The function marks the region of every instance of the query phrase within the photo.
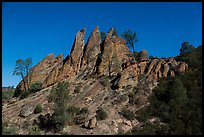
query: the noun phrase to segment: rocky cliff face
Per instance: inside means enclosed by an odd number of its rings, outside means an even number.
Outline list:
[[[64,59],[62,54],[55,58],[53,54],[47,56],[35,66],[31,70],[25,78],[27,80],[28,76],[30,76],[31,81],[29,82],[34,83],[38,81],[43,83],[43,87],[47,87],[56,83],[60,81],[67,80],[74,80],[77,78],[82,79],[91,75],[94,75],[95,77],[108,76],[113,78],[118,77],[116,86],[120,88],[124,86],[131,85],[131,83],[135,85],[137,83],[137,79],[139,75],[145,75],[146,79],[152,81],[152,80],[156,81],[162,77],[173,76],[178,73],[184,73],[188,69],[188,65],[184,62],[177,62],[174,58],[162,59],[148,59],[148,54],[146,50],[142,50],[139,54],[139,60],[135,60],[132,53],[126,45],[125,40],[118,36],[113,35],[113,29],[111,28],[107,34],[104,42],[102,43],[98,25],[93,31],[86,44],[84,42],[84,38],[86,29],[85,28],[78,32],[75,38],[71,52],[68,56]],[[17,87],[23,90],[23,82],[21,81]]]
[[[54,85],[61,81],[69,81],[70,100],[67,106],[73,106],[81,108],[85,107],[89,110],[87,116],[83,119],[79,125],[66,125],[63,131],[67,134],[95,134],[100,135],[111,134],[117,134],[121,131],[126,132],[136,126],[143,126],[136,118],[129,120],[121,115],[121,111],[125,108],[136,114],[138,110],[149,104],[148,98],[151,94],[153,89],[156,85],[158,80],[169,76],[173,77],[178,74],[186,72],[189,66],[184,62],[177,62],[174,58],[160,59],[161,58],[148,59],[148,53],[145,49],[138,53],[138,58],[136,59],[121,37],[113,35],[113,29],[111,28],[108,32],[104,41],[101,41],[99,27],[96,27],[93,31],[86,44],[85,45],[84,38],[86,29],[83,29],[77,33],[72,48],[71,53],[64,58],[63,57],[63,53],[56,57],[52,54],[47,55],[45,58],[32,68],[28,75],[24,78],[25,82],[29,77],[30,83],[42,82],[44,88],[22,100],[16,100],[14,99],[9,103],[4,104],[2,113],[3,121],[8,123],[10,127],[16,126],[19,130],[18,134],[28,134],[28,130],[26,125],[33,125],[34,120],[38,120],[39,115],[45,117],[53,114],[53,102],[48,101],[50,91]],[[102,107],[108,115],[106,119],[101,121],[97,119],[96,113],[100,106]],[[33,111],[37,104],[43,105],[42,106],[43,111],[39,114],[34,114]],[[23,90],[23,81],[16,87]],[[43,134],[49,134],[46,130]],[[76,92],[77,87],[81,88]]]

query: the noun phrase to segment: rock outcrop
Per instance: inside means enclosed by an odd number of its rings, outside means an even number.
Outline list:
[[[26,117],[30,115],[34,112],[34,108],[35,109],[33,105],[30,104],[28,105],[23,106],[20,112],[19,116],[24,117]]]
[[[52,53],[47,56],[35,66],[31,70],[28,74],[24,79],[26,81],[30,77],[30,83],[41,82],[43,83],[43,87],[47,87],[61,81],[65,80],[69,80],[82,79],[91,75],[95,77],[110,76],[112,79],[117,78],[117,80],[113,82],[115,87],[120,88],[129,85],[137,86],[137,80],[139,75],[145,75],[146,79],[151,81],[154,80],[156,81],[162,77],[174,76],[178,73],[184,73],[188,69],[188,65],[184,62],[177,62],[174,58],[162,59],[148,59],[148,54],[146,50],[142,50],[139,54],[139,59],[135,61],[133,54],[125,44],[125,40],[118,36],[113,35],[113,27],[109,30],[103,43],[100,36],[99,27],[97,26],[93,31],[86,44],[84,42],[85,33],[86,29],[85,28],[78,32],[76,35],[70,55],[69,55],[64,59],[62,54],[56,57]],[[23,90],[23,81],[21,81],[17,87]]]

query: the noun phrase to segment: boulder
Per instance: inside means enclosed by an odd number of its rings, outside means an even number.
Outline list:
[[[156,64],[158,60],[157,59],[153,59],[152,61],[151,59],[151,62],[149,66],[148,65],[148,69],[146,75],[147,77],[149,75],[153,68]]]
[[[97,120],[96,117],[94,117],[90,119],[88,126],[88,128],[95,128],[97,124]]]
[[[148,52],[145,50],[143,50],[139,52],[139,59],[140,63],[142,61],[147,61],[148,59]]]
[[[163,66],[164,66],[163,73],[163,77],[167,77],[167,75],[169,70],[169,66],[166,62]]]
[[[23,106],[20,112],[19,116],[24,117],[26,117],[30,115],[34,112],[35,106],[30,104],[28,105]]]
[[[144,62],[140,62],[139,65],[140,70],[140,74],[144,74],[144,73],[147,63],[146,61],[142,61]]]
[[[186,63],[185,62],[181,62],[178,67],[178,72],[180,73],[184,73],[186,68]]]
[[[84,126],[89,129],[91,129],[95,128],[97,124],[97,120],[96,117],[94,117],[85,122]]]

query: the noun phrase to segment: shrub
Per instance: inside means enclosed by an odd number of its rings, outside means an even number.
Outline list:
[[[56,87],[53,87],[51,91],[52,94],[53,92],[54,106],[54,112],[52,116],[52,122],[55,127],[56,130],[58,131],[62,130],[65,124],[65,120],[67,119],[65,112],[66,112],[66,105],[69,100],[70,96],[69,95],[69,88],[68,90],[69,83],[63,82],[59,82]]]
[[[42,108],[41,105],[38,104],[35,109],[34,112],[36,114],[42,112]]]
[[[24,99],[25,98],[29,96],[27,95],[29,95],[27,91],[23,91],[20,96],[20,99]]]
[[[15,128],[7,127],[3,127],[2,125],[2,135],[16,135],[16,129]]]
[[[34,83],[32,83],[29,88],[29,91],[32,93],[34,93],[42,89],[42,83],[38,82]]]
[[[67,122],[70,124],[79,124],[83,123],[88,113],[88,109],[86,108],[80,108],[73,106],[69,106],[71,107],[68,107],[66,111],[67,113]]]
[[[74,91],[76,92],[74,93],[79,93],[81,88],[80,89],[80,85],[78,85],[76,86]]]
[[[109,82],[109,77],[107,76],[105,76],[100,83],[104,86],[108,86]]]
[[[2,99],[10,99],[13,95],[14,94],[14,90],[11,90],[7,91],[3,91],[2,94]]]
[[[133,97],[135,95],[134,91],[133,91],[129,93],[128,96],[129,97]]]
[[[133,120],[135,117],[135,116],[134,112],[131,111],[125,108],[123,108],[121,112],[121,113],[125,118],[129,120]]]
[[[32,135],[41,135],[41,133],[39,132],[41,132],[40,128],[36,125],[34,125],[29,128],[29,133],[27,134]]]
[[[96,116],[97,120],[103,120],[107,118],[107,114],[102,107],[98,107],[100,108],[96,111]]]
[[[22,93],[23,91],[19,88],[17,87],[14,92],[13,97],[19,97]]]

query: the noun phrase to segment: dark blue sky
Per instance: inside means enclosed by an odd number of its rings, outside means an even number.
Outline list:
[[[2,80],[2,86],[16,86],[21,79],[17,76],[12,75],[16,60],[20,58],[24,59],[28,57],[32,57],[34,66],[48,54],[52,53],[56,56],[64,52],[64,56],[69,55],[76,33],[83,28],[86,28],[85,41],[86,42],[93,29],[97,26],[99,26],[100,31],[108,32],[111,27],[117,28],[119,35],[127,29],[131,29],[137,32],[138,40],[139,40],[136,44],[136,50],[139,51],[146,49],[150,55],[161,57],[173,57],[179,54],[179,50],[183,41],[189,41],[189,43],[196,47],[202,44],[202,2],[152,2],[94,2],[75,2],[77,3],[69,2],[64,3],[60,2],[41,2],[37,3],[31,2],[3,2],[2,5]]]

